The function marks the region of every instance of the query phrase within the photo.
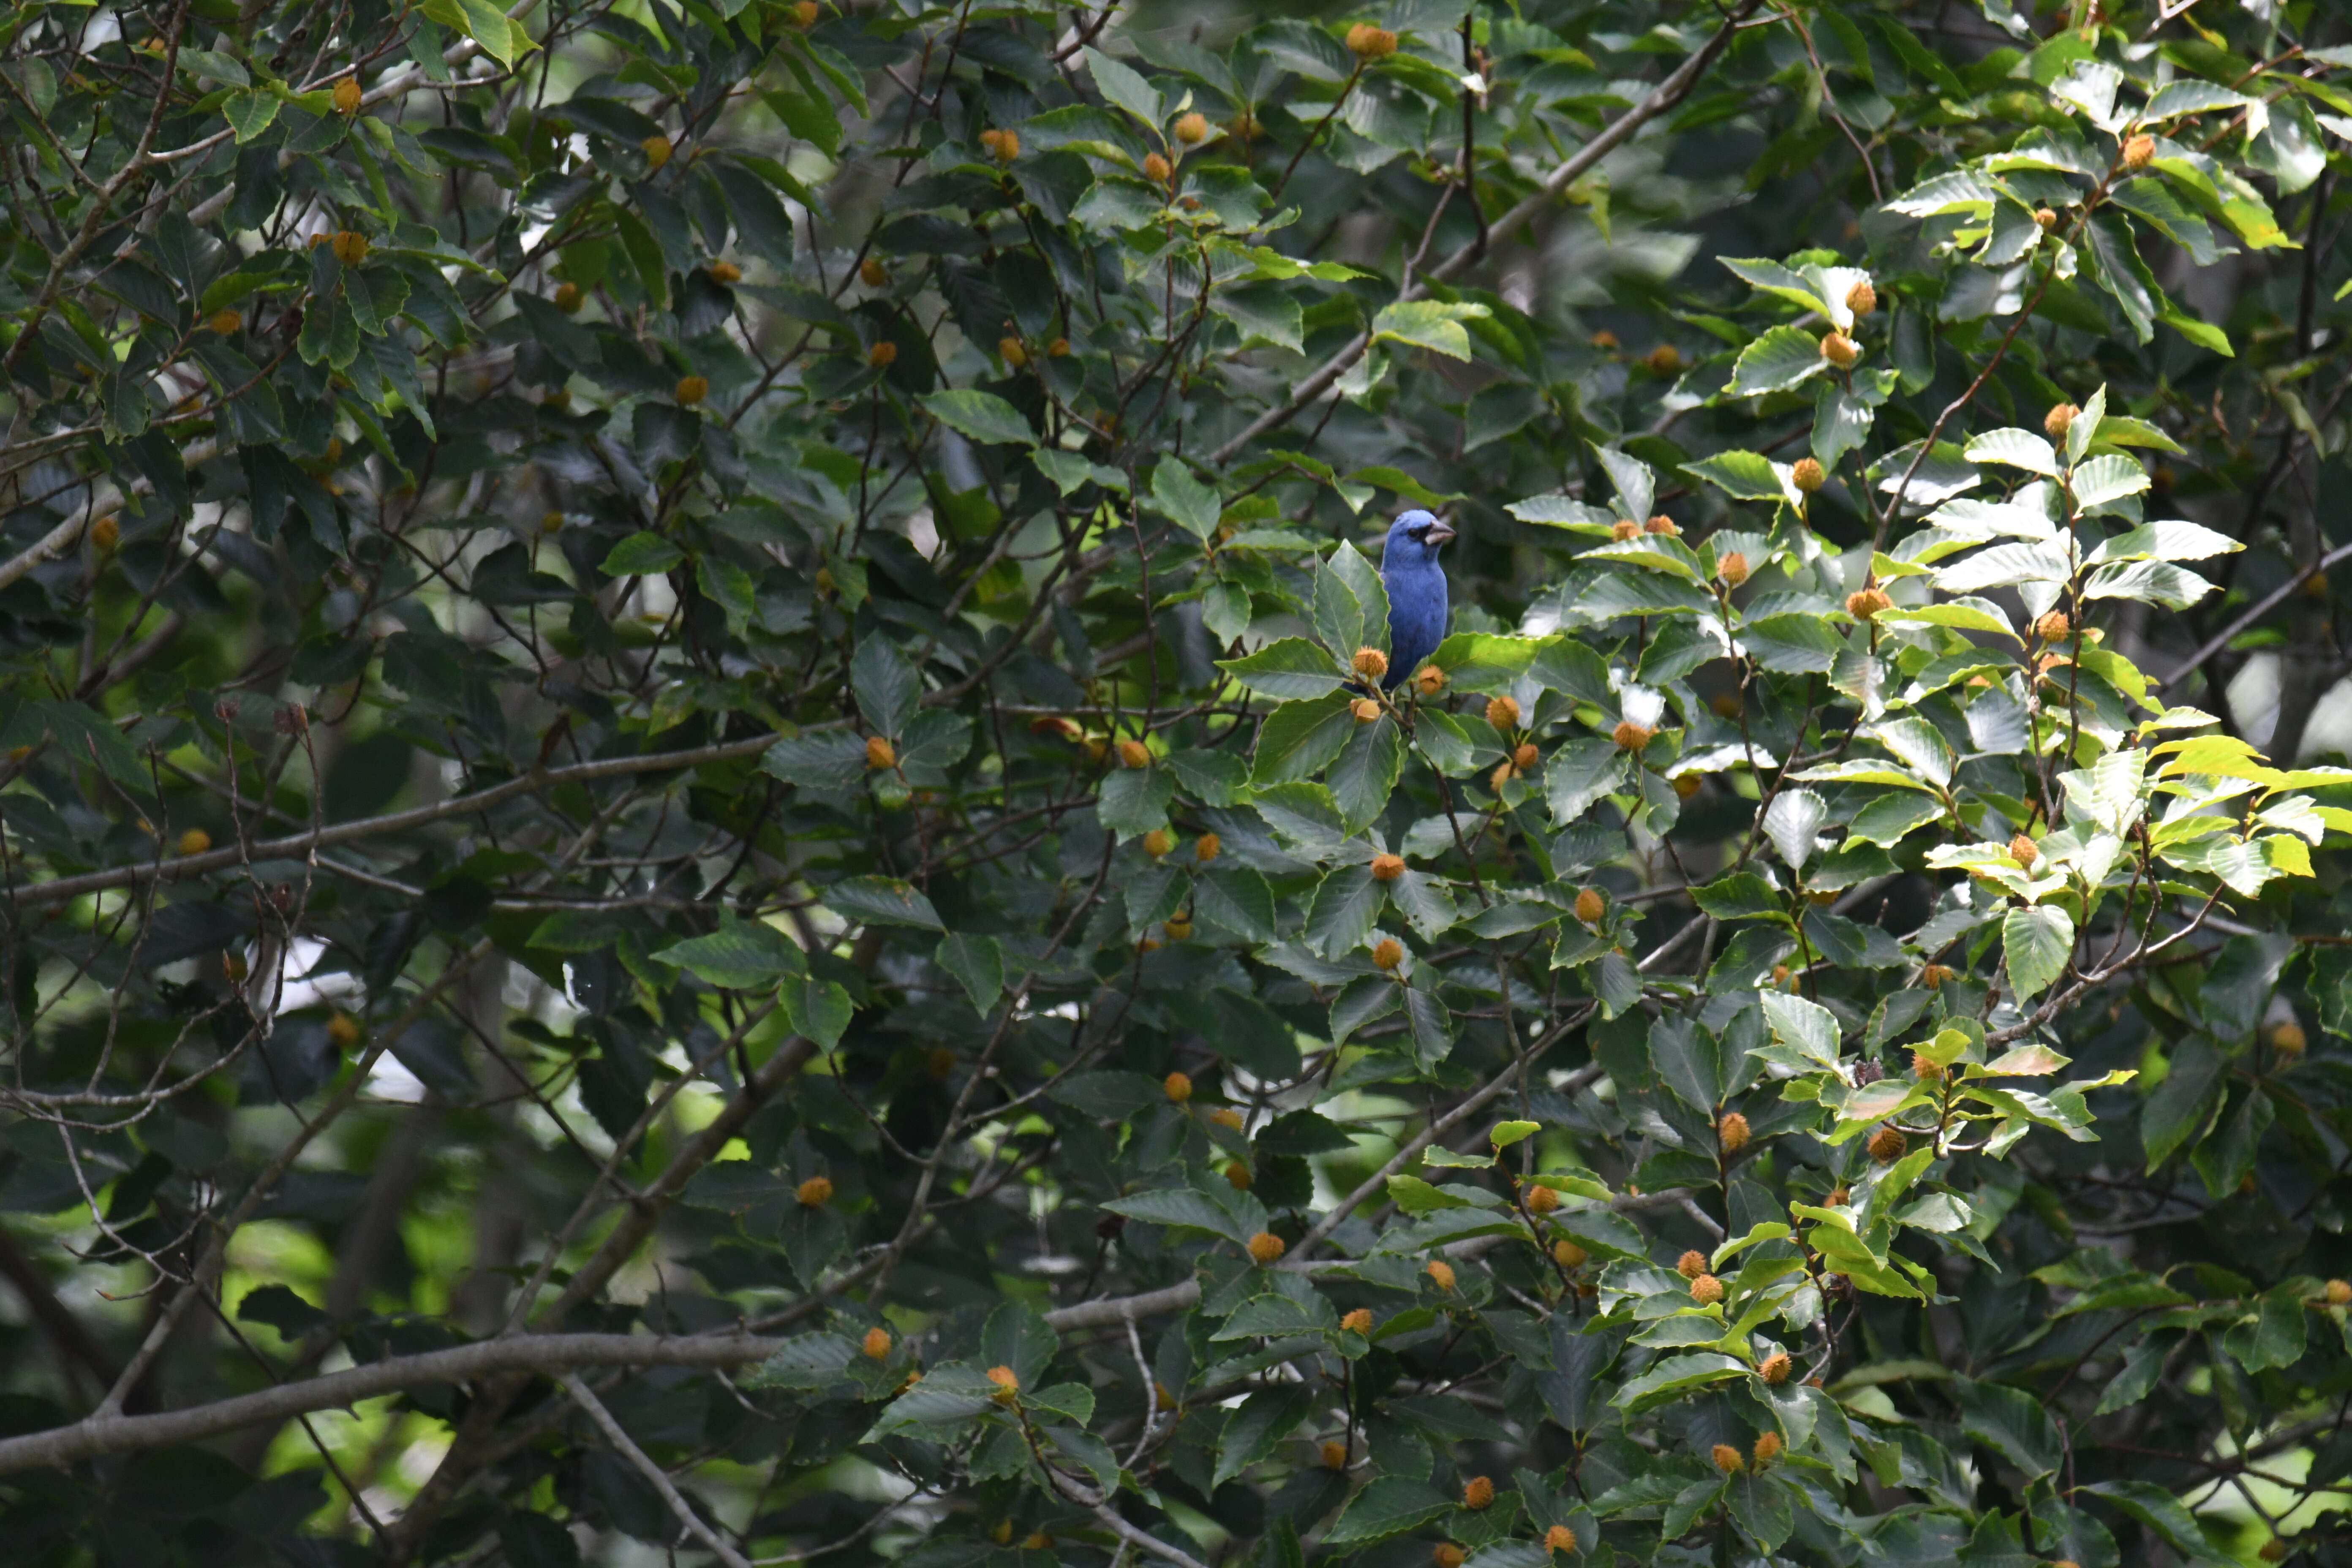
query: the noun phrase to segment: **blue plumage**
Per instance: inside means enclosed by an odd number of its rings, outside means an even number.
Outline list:
[[[1388,532],[1381,573],[1390,602],[1390,664],[1382,686],[1391,689],[1412,677],[1436,648],[1445,635],[1448,616],[1447,583],[1438,561],[1438,549],[1454,537],[1454,531],[1426,510],[1412,510],[1401,514]]]

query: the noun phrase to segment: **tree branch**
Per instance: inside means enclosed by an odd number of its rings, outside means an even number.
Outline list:
[[[565,1372],[558,1379],[572,1401],[593,1419],[612,1446],[654,1486],[687,1531],[702,1542],[730,1568],[751,1568],[746,1559],[718,1535],[680,1493],[666,1471],[640,1448],[576,1373]]]
[[[382,1361],[186,1409],[145,1415],[95,1415],[71,1425],[0,1440],[0,1474],[69,1465],[91,1458],[193,1442],[256,1424],[280,1421],[314,1411],[347,1407],[362,1400],[427,1385],[463,1383],[499,1373],[560,1373],[586,1366],[652,1366],[730,1367],[763,1360],[783,1342],[750,1336],[679,1337],[582,1333],[519,1335]]]
[[[38,907],[154,879],[166,881],[222,868],[247,860],[307,858],[313,850],[397,832],[452,817],[469,816],[515,798],[569,783],[684,768],[759,755],[776,742],[771,734],[700,747],[593,761],[530,772],[494,786],[433,804],[242,847],[232,845],[206,851],[9,889],[6,896],[19,905]]]

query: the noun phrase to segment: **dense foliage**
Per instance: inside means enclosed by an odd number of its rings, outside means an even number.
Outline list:
[[[1,17],[0,870],[7,996],[0,1242],[0,1561],[52,1565],[903,1562],[910,1568],[1689,1563],[2352,1562],[2336,1489],[2352,1471],[2352,972],[2339,559],[2346,532],[2348,18],[2309,4],[2076,0],[2071,7],[1520,1],[1322,14],[775,0],[21,1]],[[1407,507],[1445,514],[1452,635],[1392,672],[1381,538]]]

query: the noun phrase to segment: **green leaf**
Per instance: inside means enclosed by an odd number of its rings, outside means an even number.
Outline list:
[[[280,100],[271,92],[248,90],[232,93],[220,104],[222,113],[235,132],[236,142],[241,144],[250,142],[266,131],[274,121],[280,106]]]
[[[1102,1121],[1127,1121],[1150,1106],[1165,1103],[1164,1090],[1160,1080],[1130,1071],[1108,1070],[1070,1075],[1061,1079],[1046,1093],[1049,1099]]]
[[[837,983],[801,974],[785,978],[779,992],[786,1017],[793,1030],[816,1044],[821,1049],[831,1050],[838,1042],[854,1015],[854,1005],[847,992]]]
[[[1628,1380],[1609,1401],[1625,1411],[1630,1415],[1669,1403],[1696,1389],[1738,1377],[1753,1377],[1752,1369],[1745,1363],[1714,1352],[1664,1358],[1641,1375]]]
[[[1314,1397],[1307,1388],[1297,1384],[1281,1384],[1253,1393],[1227,1417],[1217,1443],[1217,1460],[1212,1485],[1218,1486],[1268,1458],[1313,1408]]]
[[[1005,979],[1003,948],[994,937],[965,932],[950,932],[942,938],[934,953],[934,962],[958,980],[980,1015],[989,1015],[1003,992]]]
[[[937,419],[971,440],[984,444],[1035,446],[1038,437],[1013,405],[993,395],[971,389],[951,389],[924,395],[919,401]]]
[[[1191,1188],[1157,1189],[1104,1203],[1101,1206],[1108,1211],[1154,1224],[1184,1226],[1202,1230],[1244,1245],[1250,1236],[1230,1213],[1211,1201],[1205,1194]]]
[[[1040,447],[1031,453],[1032,461],[1055,486],[1065,498],[1074,494],[1090,481],[1122,493],[1128,489],[1126,476],[1119,470],[1091,462],[1081,454],[1062,449]]]
[[[2088,510],[2147,490],[2150,479],[2137,459],[2123,454],[2106,454],[2089,458],[2075,468],[2070,479],[2077,505]]]
[[[929,897],[906,881],[877,876],[859,876],[842,880],[823,890],[823,903],[845,919],[869,924],[910,926],[941,931],[945,929]]]
[[[1466,361],[1473,355],[1469,335],[1462,321],[1485,319],[1490,312],[1484,304],[1420,300],[1397,302],[1383,308],[1375,317],[1371,330],[1374,342],[1395,342],[1423,349],[1454,359]]]
[[[429,0],[421,8],[427,16],[470,37],[502,66],[511,66],[515,59],[534,47],[527,36],[493,0]]]
[[[850,664],[851,689],[861,714],[879,732],[895,740],[903,733],[918,710],[921,693],[921,674],[887,637],[870,634],[859,644]]]
[[[612,576],[663,575],[686,560],[685,552],[677,544],[652,532],[641,531],[629,535],[613,546],[601,563],[601,570]]]
[[[1822,617],[1794,612],[1765,616],[1744,623],[1738,635],[1749,656],[1765,670],[1786,673],[1810,672],[1827,673],[1845,648],[1844,641]]]
[[[1684,465],[1683,471],[1712,483],[1733,499],[1778,501],[1788,499],[1788,489],[1777,466],[1762,455],[1749,451],[1734,450],[1719,453],[1696,463]]]
[[[2109,1480],[2087,1484],[2082,1490],[2101,1498],[2158,1535],[2170,1548],[2194,1563],[2217,1560],[2193,1514],[2172,1494],[2152,1482],[2141,1480]]]
[[[1272,889],[1262,874],[1246,867],[1217,869],[1195,882],[1195,910],[1202,916],[1251,941],[1268,943],[1277,939],[1276,903]]]
[[[1988,175],[1970,169],[1935,176],[1885,204],[1888,210],[1911,217],[1929,217],[1956,213],[1981,216],[1990,212],[2000,191]]]
[[[1389,650],[1389,602],[1384,584],[1377,569],[1350,543],[1344,541],[1322,564],[1318,574],[1318,620],[1320,626],[1322,584],[1327,582],[1346,589],[1349,601],[1360,609],[1361,620],[1352,642],[1344,647],[1334,644],[1334,651],[1351,658],[1358,647],[1370,647],[1385,653]]]
[[[1139,73],[1123,62],[1089,46],[1081,51],[1096,86],[1107,100],[1157,132],[1162,117],[1160,95]]]
[[[1307,779],[1322,770],[1355,741],[1360,731],[1379,726],[1360,726],[1352,714],[1352,700],[1345,693],[1335,691],[1317,700],[1284,703],[1266,717],[1261,727],[1255,753],[1254,782],[1260,785]],[[1361,787],[1349,798],[1357,807],[1366,804],[1360,788],[1369,788],[1369,775],[1359,773],[1350,782]],[[1367,752],[1363,763],[1369,768],[1374,754]],[[1379,723],[1393,729],[1385,719]],[[1332,780],[1336,795],[1339,781]],[[1351,815],[1343,808],[1343,819]]]
[[[1154,768],[1116,770],[1103,780],[1097,804],[1097,816],[1104,826],[1123,841],[1166,826],[1174,794],[1174,778],[1167,769]]]
[[[2047,439],[2021,428],[2005,427],[1984,432],[1969,440],[1964,453],[1967,461],[2000,463],[2054,479],[2060,472],[2057,455]]]
[[[1784,325],[1769,329],[1745,349],[1735,363],[1732,379],[1725,391],[1733,395],[1758,395],[1788,390],[1831,368],[1821,353],[1818,338],[1796,327]]]
[[[2086,254],[2094,280],[2116,301],[2139,342],[2148,342],[2164,298],[2138,250],[2127,221],[2116,214],[2103,212],[2094,214],[2085,226]]]
[[[1449,687],[1470,692],[1502,690],[1515,685],[1549,645],[1547,640],[1465,631],[1444,637],[1427,660],[1447,674]]]
[[[712,985],[726,989],[752,989],[774,985],[786,976],[806,973],[807,963],[800,949],[773,928],[762,922],[740,921],[730,917],[716,932],[675,942],[653,954],[663,963],[689,971]]]
[[[2063,974],[2072,952],[2075,933],[2074,923],[2063,910],[2052,904],[2010,910],[2002,923],[2002,947],[2011,984],[2021,1004],[2040,993]]]
[[[1376,1479],[1354,1497],[1323,1539],[1326,1546],[1363,1546],[1411,1531],[1454,1509],[1454,1501],[1423,1481],[1402,1476],[1385,1476]]]
[[[1702,911],[1717,920],[1735,920],[1765,916],[1786,917],[1787,899],[1760,876],[1751,872],[1736,873],[1693,890],[1693,899]]]
[[[2088,563],[2148,559],[2171,562],[2204,559],[2245,549],[2242,542],[2217,531],[2180,520],[2166,520],[2141,525],[2105,541],[2087,557]]]
[[[1170,458],[1156,465],[1152,479],[1152,505],[1196,537],[1205,540],[1215,532],[1223,509],[1216,489],[1201,481],[1181,463]]]
[[[2041,1400],[2026,1390],[1958,1377],[1951,1384],[1960,1413],[1962,1427],[1968,1436],[1995,1449],[2006,1460],[2031,1479],[2049,1474],[2056,1468],[2063,1450],[2058,1433]]]
[[[1349,715],[1352,731],[1328,768],[1328,782],[1349,833],[1360,832],[1385,811],[1402,772],[1405,751],[1399,724],[1385,716],[1370,724],[1358,723]]]
[[[1364,947],[1383,903],[1383,892],[1368,866],[1346,866],[1330,871],[1317,888],[1307,912],[1305,932],[1307,942],[1330,959],[1338,959]]]
[[[1525,1140],[1541,1131],[1541,1123],[1528,1121],[1506,1121],[1496,1124],[1489,1131],[1489,1144],[1497,1151]]]
[[[1303,637],[1285,637],[1273,642],[1242,658],[1218,661],[1218,667],[1251,690],[1279,699],[1322,698],[1351,679],[1322,647]]]
[[[1783,265],[1765,259],[1741,259],[1718,258],[1720,264],[1759,290],[1780,297],[1807,310],[1826,315],[1830,309],[1811,279]]]
[[[1248,777],[1247,766],[1231,752],[1187,747],[1171,753],[1164,761],[1184,790],[1205,805],[1221,807],[1234,805],[1243,798]]]
[[[2171,327],[2182,336],[2200,347],[2224,357],[2234,357],[2234,348],[2225,331],[2189,315],[2178,308],[2168,304],[2158,313],[2158,320]],[[2170,446],[2168,449],[2179,450],[2178,446]],[[2156,445],[2150,442],[2138,444]]]
[[[2152,1175],[2174,1153],[2203,1132],[2220,1109],[2226,1086],[2224,1059],[2207,1039],[2193,1036],[2171,1051],[2168,1072],[2141,1110],[2140,1140],[2147,1158],[2147,1172]]]
[[[2182,116],[2220,109],[2243,109],[2251,100],[2239,91],[2215,83],[2191,79],[2179,79],[2164,84],[2153,94],[2138,117],[2138,124],[2148,125]]]

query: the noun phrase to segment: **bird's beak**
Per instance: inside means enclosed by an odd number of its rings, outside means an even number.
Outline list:
[[[1455,531],[1440,520],[1433,523],[1424,534],[1424,542],[1433,547],[1450,542],[1455,538]]]

